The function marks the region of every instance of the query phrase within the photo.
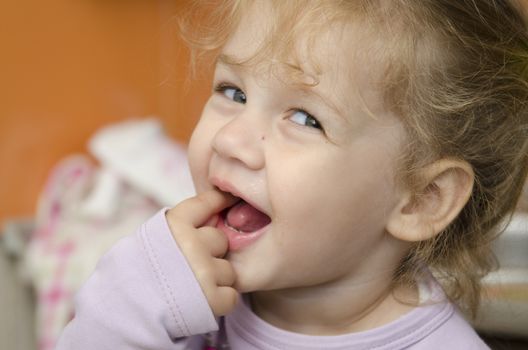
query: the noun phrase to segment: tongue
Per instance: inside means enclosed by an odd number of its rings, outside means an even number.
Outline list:
[[[261,212],[246,202],[242,200],[231,208],[228,212],[226,218],[227,224],[232,227],[239,231],[246,232],[253,232],[265,226],[271,222],[271,219],[265,214]]]

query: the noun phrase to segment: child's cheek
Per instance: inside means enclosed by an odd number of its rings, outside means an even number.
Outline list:
[[[204,135],[200,131],[199,124],[194,131],[190,140],[188,150],[188,160],[190,169],[196,192],[200,193],[208,189],[207,186],[207,179],[209,159],[208,154],[210,154]]]

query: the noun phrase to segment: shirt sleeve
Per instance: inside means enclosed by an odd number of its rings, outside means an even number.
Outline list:
[[[173,238],[165,218],[165,208],[140,227],[136,233],[121,240],[99,261],[94,272],[76,296],[75,303],[75,316],[62,333],[56,350],[131,349],[173,349],[178,341],[183,337],[217,330],[218,326],[204,294],[188,264]]]

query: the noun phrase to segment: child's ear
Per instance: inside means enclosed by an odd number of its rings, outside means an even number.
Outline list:
[[[467,162],[450,159],[442,159],[424,168],[422,176],[426,185],[420,191],[420,195],[414,195],[409,191],[403,192],[400,201],[391,213],[386,227],[387,231],[396,238],[406,241],[417,241],[426,240],[435,236],[443,230],[456,218],[467,202],[472,192],[474,180],[474,173],[471,166]]]

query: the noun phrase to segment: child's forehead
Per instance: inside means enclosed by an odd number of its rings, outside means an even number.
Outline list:
[[[281,42],[281,37],[276,31],[277,25],[265,15],[267,9],[254,7],[241,19],[240,23],[222,49],[216,60],[221,64],[241,66],[251,70],[252,74],[267,74],[272,72],[285,82],[310,86],[316,89],[332,90],[339,100],[336,104],[342,104],[344,109],[350,109],[349,102],[354,102],[357,106],[354,96],[361,95],[361,103],[367,105],[370,112],[374,111],[380,103],[381,96],[380,83],[385,65],[382,56],[382,48],[377,39],[370,33],[362,28],[362,24],[354,21],[330,23],[326,26],[319,26],[317,31],[307,30],[303,27],[297,28],[292,24],[290,29],[295,33],[289,35],[292,40]]]
[[[366,30],[362,30],[362,23],[351,18],[346,19],[320,20],[317,24],[304,21],[290,21],[272,12],[267,2],[254,2],[252,6],[246,9],[238,24],[223,47],[223,53],[237,61],[247,63],[253,61],[259,64],[282,61],[288,64],[299,64],[308,73],[316,74],[325,67],[318,68],[322,65],[332,66],[336,64],[344,64],[342,57],[346,57],[348,63],[357,58],[361,58],[361,53],[367,51],[373,40]]]

